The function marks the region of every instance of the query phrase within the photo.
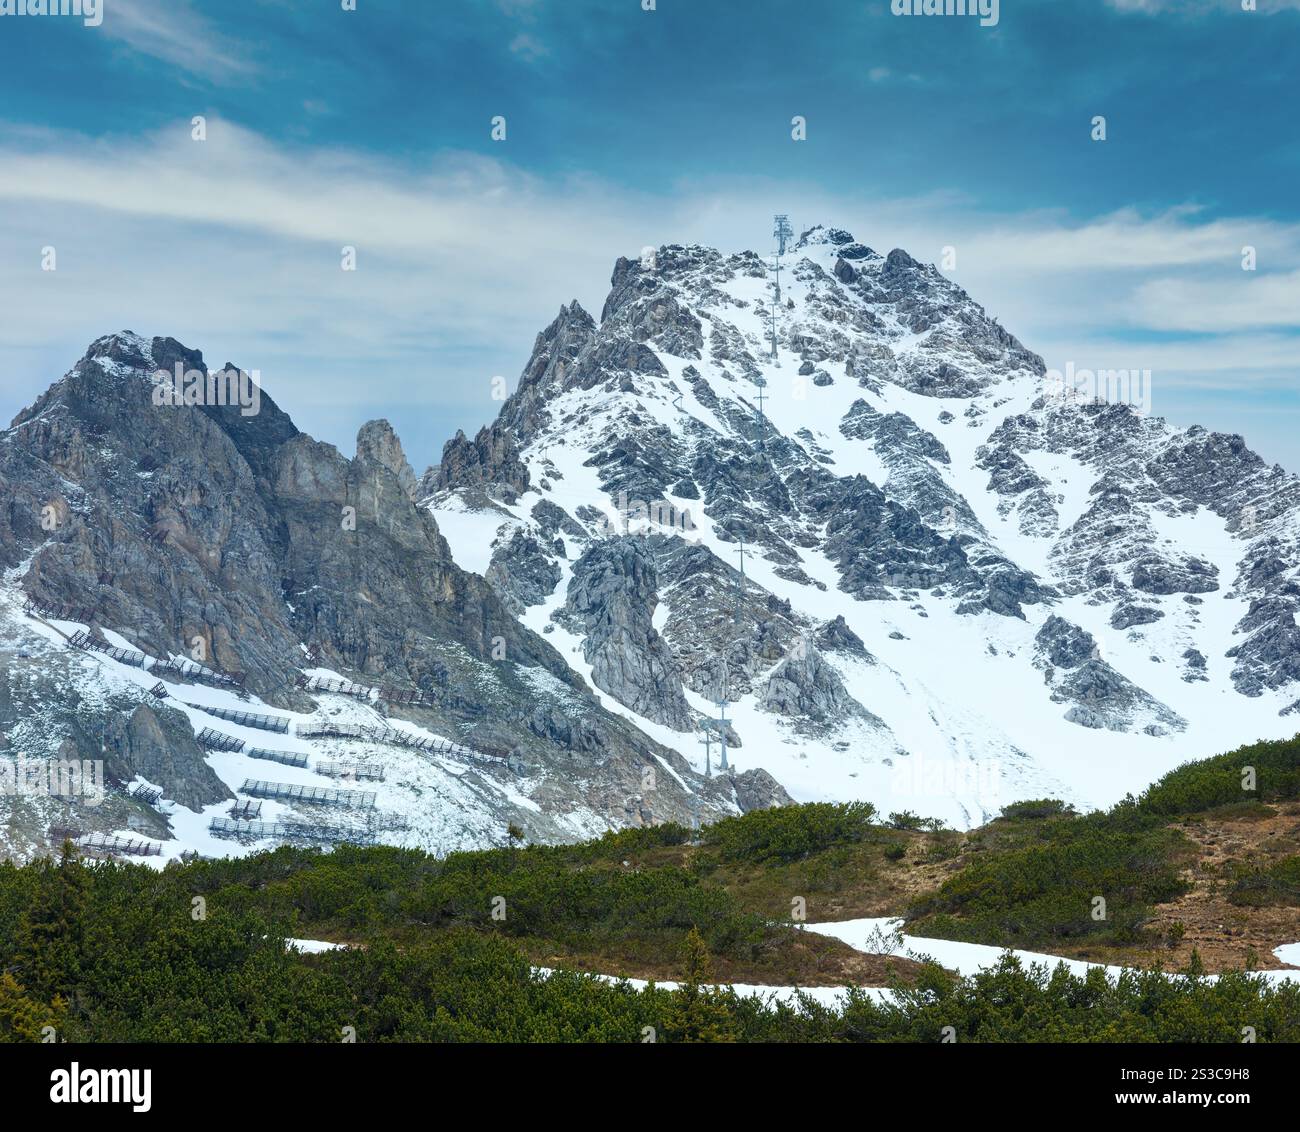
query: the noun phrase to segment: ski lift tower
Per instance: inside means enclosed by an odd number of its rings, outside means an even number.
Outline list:
[[[757,405],[758,447],[761,452],[765,452],[765,418],[764,407],[765,401],[771,399],[766,397],[765,390],[768,381],[760,375],[752,379],[758,391],[756,397]]]
[[[719,709],[719,719],[710,721],[717,730],[720,751],[719,772],[725,772],[730,769],[727,759],[727,747],[726,738],[728,723],[725,712],[729,702],[725,690],[722,697],[715,702]]]
[[[738,549],[734,552],[739,554],[739,573],[736,579],[733,619],[736,625],[740,625],[742,608],[742,603],[746,587],[746,579],[744,565],[746,553],[752,556],[752,552],[746,550],[744,540],[741,536]],[[725,674],[726,660],[724,655],[723,659],[724,671],[724,693],[729,682]]]

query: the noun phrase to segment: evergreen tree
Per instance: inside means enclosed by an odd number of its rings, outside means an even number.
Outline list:
[[[55,995],[74,1001],[81,980],[88,905],[87,894],[89,879],[75,846],[65,840],[57,866],[48,861],[42,862],[34,901],[19,920],[17,936],[17,971],[24,984],[40,999],[52,999]]]
[[[735,1025],[724,994],[706,985],[710,977],[711,967],[708,949],[697,928],[692,927],[685,938],[682,948],[683,976],[677,991],[673,994],[665,1028],[667,1040],[682,1042],[727,1042],[735,1040]]]
[[[48,1006],[35,1000],[28,995],[24,987],[9,973],[0,973],[0,1042],[41,1042],[45,1036],[43,1031],[46,1026],[53,1027],[57,1031],[62,1021],[63,1001],[56,996],[52,1004]]]

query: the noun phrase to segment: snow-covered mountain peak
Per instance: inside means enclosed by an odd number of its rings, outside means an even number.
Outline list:
[[[540,337],[517,390],[491,428],[451,443],[429,488],[429,505],[458,557],[484,574],[529,626],[559,642],[562,653],[608,700],[702,766],[693,735],[725,694],[742,749],[801,797],[905,797],[922,757],[937,758],[952,781],[905,804],[965,820],[991,811],[995,797],[1039,789],[1098,804],[1140,785],[1171,763],[1233,745],[1242,736],[1284,732],[1300,675],[1296,537],[1300,507],[1295,478],[1265,466],[1238,438],[1170,428],[1163,420],[1054,386],[1042,363],[955,283],[898,249],[882,255],[844,229],[815,226],[777,257],[673,244],[617,261],[599,324],[570,305]],[[1109,729],[1116,779],[1093,768],[1096,728]],[[825,627],[841,617],[863,652],[818,643]],[[1062,638],[1090,642],[1077,664],[1054,664]],[[992,780],[972,787],[967,775],[992,764]]]

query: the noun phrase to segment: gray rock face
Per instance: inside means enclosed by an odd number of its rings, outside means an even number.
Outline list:
[[[1098,660],[1089,660],[1070,673],[1058,686],[1052,698],[1074,705],[1066,712],[1066,718],[1083,726],[1120,731],[1139,729],[1149,734],[1158,735],[1170,730],[1183,730],[1185,721],[1105,663]]]
[[[760,702],[761,709],[791,718],[797,730],[828,732],[853,719],[869,720],[879,727],[884,725],[847,692],[839,675],[816,648],[805,645],[798,648],[775,668],[769,677]]]
[[[1209,679],[1206,673],[1207,659],[1199,650],[1190,647],[1181,655],[1185,663],[1183,677],[1184,681],[1190,683],[1199,681],[1203,682]]]
[[[510,540],[496,549],[484,577],[515,616],[521,615],[528,607],[542,603],[549,597],[561,580],[563,572],[537,540],[522,530],[516,530]]]
[[[841,588],[862,599],[888,597],[887,586],[928,589],[937,586],[975,583],[965,552],[955,541],[946,540],[922,522],[917,514],[887,499],[877,486],[860,476],[842,485],[828,508],[826,551],[841,569]]]
[[[357,460],[374,462],[386,468],[397,478],[399,485],[409,498],[414,500],[418,495],[417,481],[413,470],[407,460],[400,441],[387,420],[372,420],[361,427],[357,439]]]
[[[588,536],[585,530],[560,507],[548,500],[541,500],[533,508],[532,517],[538,524],[540,530],[545,537],[553,541],[560,532],[580,542],[586,540]]]
[[[861,399],[853,404],[840,425],[840,432],[846,437],[871,441],[877,446],[895,453],[929,458],[943,464],[949,464],[951,459],[943,444],[931,433],[921,428],[909,417],[901,413],[881,414]]]
[[[1247,696],[1260,696],[1265,689],[1282,687],[1293,681],[1300,680],[1300,628],[1295,621],[1300,602],[1281,597],[1256,599],[1239,627],[1249,634],[1245,642],[1227,651],[1226,656],[1237,660],[1231,675],[1237,690]]]
[[[483,790],[500,821],[516,821],[538,838],[572,837],[574,811],[622,814],[608,799],[634,794],[643,767],[665,760],[687,782],[695,777],[683,759],[600,707],[584,683],[545,640],[521,626],[488,582],[456,566],[429,510],[411,501],[412,475],[392,430],[379,421],[362,428],[355,460],[300,433],[264,389],[257,414],[245,416],[237,405],[156,405],[150,374],[176,361],[205,373],[201,355],[169,339],[143,339],[128,332],[98,340],[68,374],[0,435],[0,559],[8,569],[27,562],[22,587],[45,603],[87,608],[94,628],[112,629],[155,658],[193,654],[197,637],[207,666],[247,674],[247,688],[273,705],[311,711],[315,702],[293,685],[305,656],[363,682],[423,692],[425,705],[392,710],[471,747],[491,763],[482,774],[505,778],[507,755],[536,769],[532,809],[515,805],[508,792]],[[65,742],[96,757],[106,751],[119,781],[143,775],[183,805],[198,806],[229,796],[173,710],[136,695],[90,713],[78,706],[81,686],[70,678],[42,684],[41,698],[17,697],[9,729],[29,752],[50,754]],[[524,602],[558,579],[540,545],[527,548],[495,579],[510,600]],[[512,475],[510,432],[489,431],[462,468],[488,482]],[[677,780],[665,775],[653,808],[658,817],[688,820],[693,804]],[[27,658],[0,650],[0,687],[28,670]],[[704,813],[734,812],[735,799],[713,791],[705,798]],[[42,644],[44,666],[77,660]]]
[[[1154,623],[1164,617],[1164,613],[1159,609],[1147,606],[1131,605],[1117,607],[1110,617],[1110,625],[1116,629],[1122,630],[1137,626]]]
[[[843,615],[838,616],[820,627],[814,637],[819,648],[835,650],[865,658],[870,656],[861,638],[848,627]]]
[[[427,486],[433,491],[442,490],[452,486],[464,488],[468,486],[503,485],[512,493],[521,493],[529,488],[529,477],[526,467],[520,462],[513,433],[508,427],[482,428],[472,442],[460,430],[444,447],[441,462],[433,473],[432,484]]]
[[[175,710],[141,704],[129,716],[113,715],[106,718],[103,741],[106,768],[112,776],[122,782],[129,782],[138,775],[164,789],[165,796],[194,811],[199,811],[203,806],[235,797],[205,762],[205,753],[196,740],[187,719]]]
[[[1159,595],[1182,593],[1194,594],[1212,592],[1218,589],[1217,570],[1210,564],[1197,559],[1187,558],[1180,561],[1172,561],[1152,555],[1134,564],[1132,571],[1132,586],[1144,592]]]
[[[735,792],[735,797],[741,811],[746,813],[758,810],[793,804],[793,800],[783,787],[767,772],[758,767],[732,776],[731,782]]]
[[[647,342],[679,357],[700,358],[703,350],[702,328],[699,319],[660,284],[654,269],[646,269],[638,262],[620,257],[615,265],[610,292],[602,312],[601,324],[621,328],[633,341]]]
[[[1050,664],[1056,667],[1072,669],[1097,656],[1097,645],[1094,637],[1089,632],[1053,614],[1047,619],[1035,638],[1036,645]]]
[[[567,595],[566,614],[584,635],[584,656],[590,665],[595,685],[646,718],[678,730],[688,730],[694,723],[684,695],[680,672],[665,641],[653,626],[653,613],[658,600],[655,564],[636,535],[596,542],[575,563]]]
[[[1049,617],[1035,637],[1036,650],[1053,686],[1052,700],[1071,704],[1064,717],[1084,727],[1124,731],[1140,730],[1155,735],[1184,729],[1187,723],[1176,713],[1155,699],[1101,659],[1095,637],[1076,625],[1054,615]]]

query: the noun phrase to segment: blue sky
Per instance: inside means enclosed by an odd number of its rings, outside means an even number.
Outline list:
[[[772,213],[847,227],[869,245],[936,261],[947,244],[958,249],[954,278],[1052,366],[1151,368],[1156,414],[1243,434],[1266,457],[1300,471],[1293,434],[1300,419],[1300,133],[1294,115],[1300,0],[1260,0],[1256,13],[1227,0],[1003,0],[996,28],[967,17],[894,17],[886,0],[661,0],[647,13],[639,0],[358,0],[353,13],[334,0],[105,0],[101,27],[67,17],[0,17],[0,415],[7,418],[64,372],[94,336],[122,328],[180,338],[210,360],[260,369],[265,386],[303,428],[350,451],[357,426],[375,415],[393,420],[417,469],[437,459],[444,439],[494,416],[491,377],[517,378],[536,334],[571,297],[598,314],[615,257],[668,241],[767,250]],[[358,271],[339,270],[341,246],[357,247]],[[1257,247],[1259,270],[1241,271],[1241,248]],[[791,141],[792,116],[807,118],[807,142]],[[57,248],[58,271],[40,271],[44,246]],[[1107,141],[1090,139],[1093,116],[1107,117]],[[207,141],[191,140],[193,116],[206,116]],[[494,115],[507,118],[505,142],[489,137]]]

